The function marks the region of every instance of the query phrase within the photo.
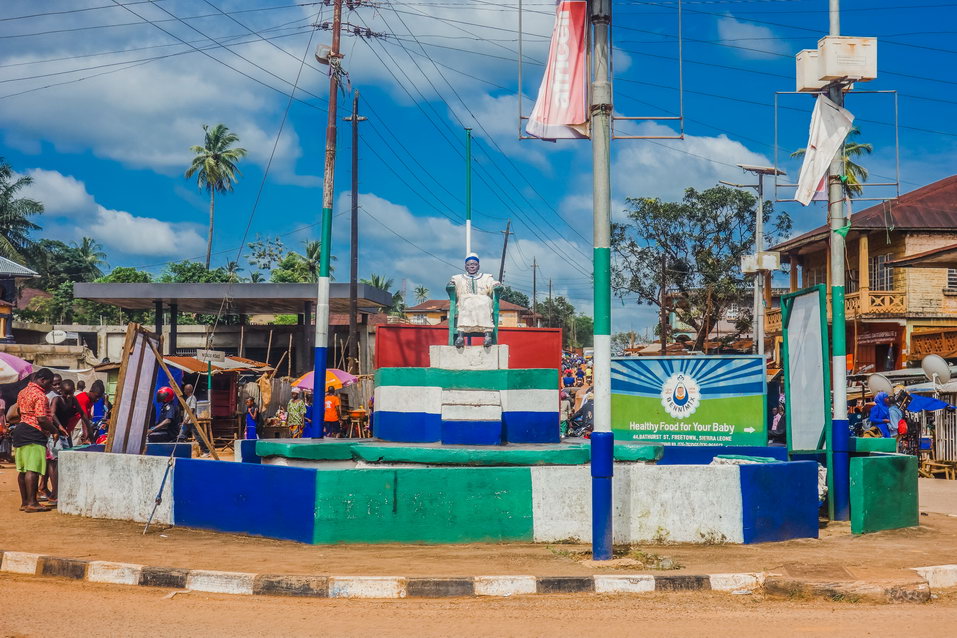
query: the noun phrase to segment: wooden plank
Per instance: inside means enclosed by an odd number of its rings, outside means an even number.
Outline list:
[[[114,409],[110,409],[110,416],[107,437],[107,441],[104,449],[108,452],[112,450],[112,444],[115,434],[118,415],[118,410],[115,408],[120,405],[120,401],[125,387],[125,380],[129,357],[137,324],[132,323],[128,325],[120,363],[119,374],[115,390],[114,401]]]
[[[203,440],[214,459],[221,460],[216,451],[215,447],[207,437],[201,426],[196,416],[186,402],[178,385],[173,377],[159,352],[152,342],[147,339],[147,343],[154,353],[160,366],[166,374],[170,382],[173,391],[191,422],[194,424],[197,433]]]

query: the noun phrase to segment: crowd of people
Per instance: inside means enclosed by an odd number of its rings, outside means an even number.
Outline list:
[[[245,426],[245,438],[250,439],[260,438],[263,425],[268,423],[287,427],[291,438],[316,438],[323,437],[338,438],[349,435],[348,429],[343,427],[348,412],[338,389],[329,385],[323,398],[322,411],[322,420],[314,425],[312,417],[312,394],[294,386],[291,390],[291,397],[284,407],[279,408],[271,419],[265,418],[263,411],[252,397],[246,399],[244,422]],[[365,429],[371,433],[373,400],[371,398],[366,412],[369,416]]]
[[[574,353],[563,353],[561,371],[560,412],[561,437],[575,436],[589,438],[594,424],[594,410],[592,377],[593,371],[591,362],[581,355]]]
[[[10,407],[0,397],[0,434],[10,442],[18,475],[18,483],[21,499],[20,511],[31,513],[49,511],[57,505],[58,493],[58,455],[60,451],[81,445],[94,443],[106,434],[97,427],[108,409],[105,399],[105,388],[102,381],[96,380],[86,390],[84,382],[65,379],[45,367],[33,373]]]

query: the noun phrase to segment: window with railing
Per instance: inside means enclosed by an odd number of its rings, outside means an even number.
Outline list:
[[[806,286],[812,286],[820,284],[826,284],[826,275],[825,270],[822,266],[821,268],[809,268],[807,271],[806,282]]]
[[[887,264],[892,259],[891,255],[886,254],[869,257],[869,282],[871,291],[890,291],[894,290],[893,279],[893,268]]]
[[[858,292],[859,288],[859,271],[856,269],[848,269],[847,272],[845,289],[847,294]]]

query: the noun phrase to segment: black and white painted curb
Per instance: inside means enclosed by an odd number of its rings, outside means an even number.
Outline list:
[[[709,590],[750,592],[763,586],[765,573],[737,573],[702,575],[630,575],[608,574],[578,577],[544,577],[513,575],[448,578],[414,577],[277,575],[146,566],[126,563],[81,560],[14,551],[0,552],[0,572],[83,580],[88,582],[165,588],[225,594],[296,596],[327,598],[369,598],[373,599],[430,598],[479,596],[504,597],[515,595],[585,593],[638,593]],[[916,568],[932,588],[957,586],[957,565]]]

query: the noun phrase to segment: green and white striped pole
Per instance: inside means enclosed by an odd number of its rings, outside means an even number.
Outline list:
[[[466,198],[465,202],[466,210],[466,256],[472,253],[471,206],[471,145],[472,136],[470,128],[466,128]]]
[[[593,153],[593,208],[594,348],[593,368],[594,428],[591,440],[592,506],[592,534],[593,556],[594,560],[608,560],[612,558],[612,507],[613,435],[611,431],[611,392],[610,383],[611,355],[610,342],[611,338],[610,229],[611,198],[610,151],[612,104],[610,69],[611,0],[591,0],[591,22],[593,30],[593,67],[591,113],[591,137]]]

